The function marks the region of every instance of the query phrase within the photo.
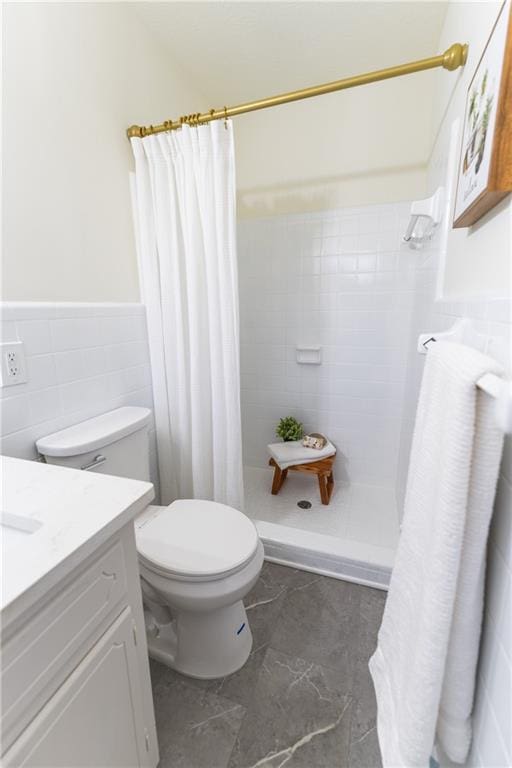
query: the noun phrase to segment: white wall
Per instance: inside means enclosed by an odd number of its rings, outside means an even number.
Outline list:
[[[41,437],[105,412],[126,405],[135,405],[153,408],[153,400],[146,325],[145,308],[139,304],[5,303],[0,306],[2,341],[23,341],[27,365],[27,383],[0,389],[0,453],[24,459],[37,459],[35,441]],[[150,455],[151,477],[158,491],[158,475],[154,427],[150,429]]]
[[[236,117],[236,128],[238,208],[240,217],[255,217],[411,200],[425,196],[427,163],[431,147],[433,130],[431,105],[436,81],[434,72],[422,72],[411,75]],[[288,72],[288,88],[282,84],[281,70],[288,71],[296,59],[309,61],[312,57],[311,46],[323,62],[323,52],[314,48],[319,39],[331,40],[332,26],[344,21],[337,35],[337,46],[325,62],[324,71],[335,75],[324,79],[334,79],[344,72],[352,74],[434,54],[445,8],[445,3],[426,3],[414,12],[411,3],[327,3],[317,12],[319,19],[329,18],[329,6],[341,6],[344,10],[331,12],[331,27],[315,38],[314,31],[317,21],[311,9],[310,30],[297,31],[298,47],[292,51],[289,36],[294,27],[294,15],[301,11],[268,10],[269,30],[275,17],[278,31],[286,41],[281,52],[282,66],[276,65],[275,78],[282,90],[314,83],[312,76],[302,72],[302,81],[297,83],[292,72]],[[390,51],[385,44],[396,37],[396,27],[401,23],[400,13],[410,13],[419,22],[428,7],[430,16],[418,36],[418,25]],[[272,61],[279,61],[273,46],[274,37],[268,34],[265,43]],[[254,80],[247,74],[247,88],[254,93]],[[452,82],[457,75],[443,71],[444,80]],[[320,83],[322,78],[314,62],[309,63]],[[266,86],[269,94],[279,89],[272,81]],[[395,18],[395,29],[388,29],[389,20]],[[280,27],[281,16],[287,17],[288,23]],[[379,39],[379,22],[386,41]],[[347,60],[345,46],[354,54]],[[303,3],[312,9],[315,3]],[[358,45],[353,45],[357,33]]]
[[[426,196],[426,160],[429,154],[431,127],[429,73],[420,73],[411,78],[377,84],[238,117],[236,123],[238,207],[240,216],[261,216],[409,200]]]
[[[129,3],[7,3],[3,7],[4,58],[3,63],[3,299],[47,301],[137,301],[139,295],[128,181],[132,160],[125,129],[132,123],[147,124],[171,112],[176,115],[205,100],[181,74],[167,53],[136,18]]]
[[[137,3],[137,11],[148,27],[176,53],[196,81],[204,84],[212,106],[233,105],[434,55],[446,11],[447,1],[423,2],[362,2],[358,0],[341,2],[251,1],[245,2]],[[407,200],[424,194],[425,171],[431,145],[431,103],[435,81],[433,72],[426,72],[243,115],[235,118],[239,212],[242,216],[263,216]],[[453,73],[444,72],[445,79],[453,80]]]

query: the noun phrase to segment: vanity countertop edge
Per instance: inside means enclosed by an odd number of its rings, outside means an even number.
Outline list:
[[[14,531],[8,526],[1,526],[2,579],[0,609],[4,631],[14,621],[42,599],[84,560],[144,509],[154,499],[155,493],[152,483],[72,469],[33,461],[0,456],[2,511],[10,515],[20,515],[42,524],[32,533]]]

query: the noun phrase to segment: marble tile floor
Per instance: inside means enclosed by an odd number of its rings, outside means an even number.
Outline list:
[[[254,640],[253,650],[245,666],[238,672],[223,679],[204,681],[187,678],[151,660],[153,692],[161,759],[158,768],[285,768],[377,768],[381,766],[375,725],[376,707],[367,664],[376,644],[386,592],[265,562],[259,581],[245,600]]]
[[[244,470],[245,512],[252,520],[260,520],[371,545],[396,549],[399,535],[399,520],[394,488],[357,484],[343,484],[336,481],[330,505],[322,505],[319,496],[318,484],[315,477],[291,471],[278,495],[273,496],[270,491],[273,473],[272,469],[245,466]],[[310,509],[302,509],[297,506],[299,500],[309,500],[312,505]]]

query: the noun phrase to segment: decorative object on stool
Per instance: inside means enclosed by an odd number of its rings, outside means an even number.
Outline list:
[[[303,437],[303,425],[293,417],[289,416],[281,419],[276,429],[276,435],[282,438],[284,442],[297,441]]]
[[[324,436],[319,433],[311,433],[304,436],[302,441],[302,445],[306,447],[313,448],[319,450],[323,448],[326,444],[327,440]]]
[[[289,470],[304,472],[317,475],[322,504],[328,505],[332,494],[334,484],[333,467],[336,455],[336,447],[327,439],[326,445],[320,449],[305,447],[300,440],[290,442],[269,444],[267,447],[271,457],[269,461],[270,466],[274,467],[274,474],[272,486],[272,495],[278,494],[286,479]]]

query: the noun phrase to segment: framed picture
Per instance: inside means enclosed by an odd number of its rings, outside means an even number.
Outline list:
[[[505,0],[470,84],[467,97],[454,214],[453,228],[467,227],[476,222],[512,190],[512,25],[511,0]]]

